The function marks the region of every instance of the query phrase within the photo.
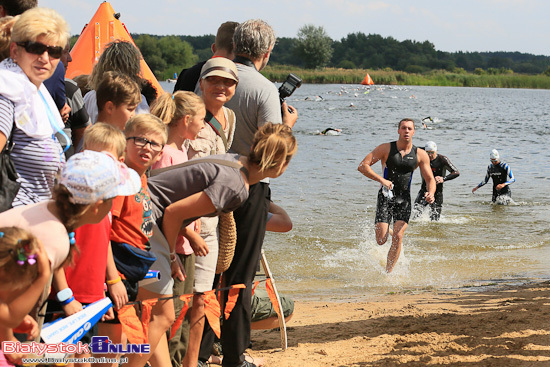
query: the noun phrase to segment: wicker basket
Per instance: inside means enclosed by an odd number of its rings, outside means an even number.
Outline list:
[[[237,239],[236,224],[233,216],[233,212],[219,214],[219,250],[216,269],[216,275],[225,272],[229,267],[233,259]]]

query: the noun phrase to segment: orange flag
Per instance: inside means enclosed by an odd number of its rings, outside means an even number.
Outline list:
[[[281,317],[279,303],[275,294],[272,283],[271,278],[267,278],[266,281],[266,289],[270,300],[278,316]]]
[[[119,320],[120,320],[123,332],[127,335],[128,341],[134,344],[143,344],[147,343],[147,336],[144,332],[143,325],[137,316],[136,311],[133,305],[126,305],[117,311]]]
[[[229,316],[233,309],[238,299],[239,295],[240,289],[245,288],[245,284],[240,284],[238,285],[234,285],[230,290],[229,288],[227,303],[226,301],[224,312],[224,316],[226,320],[230,317]]]
[[[152,299],[148,300],[142,301],[142,317],[141,317],[145,337],[148,341],[148,337],[149,325],[151,317],[151,313],[153,305],[157,303],[159,299]]]
[[[205,314],[209,324],[212,329],[215,333],[219,339],[221,335],[220,321],[219,319],[221,315],[220,305],[213,290],[204,293],[205,303]]]
[[[259,281],[256,281],[254,284],[253,288],[252,289],[252,295],[254,295],[255,290],[258,285],[259,285]]]
[[[191,294],[187,294],[189,295],[183,295],[179,297],[184,303],[184,304],[177,319],[176,319],[174,323],[171,327],[171,332],[170,339],[172,339],[179,328],[180,327],[189,307],[189,304],[191,299],[193,295]]]

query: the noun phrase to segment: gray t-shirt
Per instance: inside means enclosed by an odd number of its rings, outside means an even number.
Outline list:
[[[238,71],[239,79],[235,94],[232,99],[224,105],[235,112],[237,124],[233,141],[230,151],[244,155],[248,155],[253,141],[254,136],[259,127],[263,126],[267,122],[278,123],[282,123],[282,118],[280,102],[278,90],[274,84],[257,71],[254,67],[236,63]]]
[[[165,208],[175,202],[202,191],[211,199],[216,211],[204,216],[216,216],[223,212],[229,212],[238,208],[248,197],[248,192],[240,170],[226,165],[203,161],[212,158],[234,162],[238,162],[239,154],[224,154],[213,157],[207,157],[194,159],[195,164],[177,168],[153,176],[148,179],[148,186],[153,207],[153,218],[160,227]],[[199,218],[190,218],[183,223],[186,225]]]

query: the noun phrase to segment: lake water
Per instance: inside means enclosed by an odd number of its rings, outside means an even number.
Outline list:
[[[439,289],[486,285],[501,282],[512,282],[523,279],[550,279],[550,154],[545,141],[550,138],[549,90],[539,90],[436,87],[405,87],[344,85],[303,85],[287,100],[298,109],[299,119],[294,129],[300,147],[285,174],[271,183],[273,201],[287,209],[295,228],[287,234],[268,233],[263,246],[280,291],[301,299],[306,299],[349,294],[371,296],[414,289]],[[419,147],[429,140],[435,141],[441,154],[448,156],[460,171],[460,177],[445,184],[443,214],[440,222],[431,222],[426,217],[411,221],[405,235],[402,254],[392,274],[384,271],[389,244],[377,246],[374,236],[374,215],[379,184],[364,177],[357,170],[358,163],[377,145],[397,139],[397,122],[405,117],[413,118],[418,124],[413,142]],[[505,206],[491,204],[491,183],[472,194],[470,190],[484,178],[489,160],[489,152],[494,148],[498,149],[502,160],[509,164],[517,180],[511,187],[514,204]],[[341,136],[321,136],[315,134],[328,127],[342,128]],[[413,201],[419,189],[421,180],[419,170],[414,173],[411,191]],[[422,130],[419,121],[428,115],[435,120]],[[378,162],[374,169],[381,174],[381,167]],[[174,86],[163,83],[168,91]]]

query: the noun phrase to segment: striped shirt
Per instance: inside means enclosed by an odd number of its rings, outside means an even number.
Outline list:
[[[54,185],[54,180],[59,169],[64,162],[64,158],[60,144],[55,136],[49,137],[45,139],[39,139],[28,136],[16,126],[13,136],[14,145],[11,156],[19,176],[18,182],[22,183],[20,189],[13,203],[13,207],[39,202],[51,198],[51,190]],[[15,107],[13,103],[0,95],[0,131],[9,139],[14,123],[14,119]]]

